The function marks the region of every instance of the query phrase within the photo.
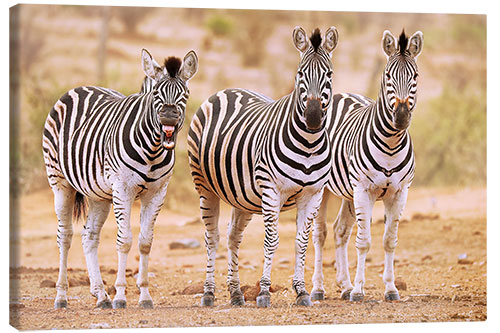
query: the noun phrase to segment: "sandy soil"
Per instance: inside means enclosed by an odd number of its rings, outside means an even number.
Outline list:
[[[269,309],[256,308],[255,301],[249,300],[243,308],[231,308],[225,285],[227,249],[225,236],[230,210],[224,206],[221,217],[221,239],[216,266],[217,298],[214,308],[199,307],[206,256],[203,244],[203,229],[196,207],[178,207],[175,212],[163,209],[157,221],[150,265],[150,289],[155,305],[154,310],[143,310],[137,307],[138,293],[133,278],[138,266],[137,246],[138,222],[138,205],[134,207],[133,223],[134,243],[128,260],[128,308],[123,310],[103,310],[95,308],[95,299],[90,295],[79,231],[83,225],[75,225],[75,233],[69,259],[69,307],[62,310],[53,309],[58,266],[58,249],[56,243],[56,221],[52,206],[52,195],[49,189],[21,197],[18,231],[11,239],[11,246],[17,255],[15,267],[11,267],[10,324],[21,330],[48,329],[206,326],[362,323],[457,321],[486,321],[486,189],[411,189],[403,221],[400,225],[395,267],[396,275],[406,289],[400,290],[401,302],[383,302],[384,289],[382,280],[383,260],[382,238],[383,228],[383,209],[381,203],[376,204],[372,230],[372,247],[368,255],[365,302],[355,303],[340,300],[339,290],[335,285],[334,251],[332,225],[339,203],[333,203],[329,209],[329,233],[326,246],[324,263],[326,300],[314,303],[310,309],[293,305],[295,296],[291,288],[294,252],[294,211],[282,214],[280,222],[280,245],[276,253],[272,276],[274,291]],[[240,276],[247,298],[251,298],[261,274],[263,233],[262,218],[254,217],[245,234],[240,253]],[[99,252],[104,281],[111,291],[114,282],[117,262],[115,244],[116,226],[111,215],[103,230]],[[177,239],[194,238],[202,245],[194,249],[169,249],[169,244]],[[314,250],[310,241],[306,265],[306,286],[311,290]],[[349,255],[352,278],[355,270],[355,248],[351,240]]]

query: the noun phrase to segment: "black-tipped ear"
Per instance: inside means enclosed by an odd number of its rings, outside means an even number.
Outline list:
[[[332,26],[326,31],[325,35],[325,39],[323,43],[323,48],[329,53],[330,53],[336,48],[338,41],[338,33],[337,29],[333,26]]]
[[[145,74],[147,76],[152,79],[156,81],[161,73],[162,69],[160,65],[154,60],[152,56],[146,49],[142,49],[142,67]]]
[[[293,33],[293,41],[296,48],[302,53],[306,51],[308,49],[309,45],[309,41],[307,37],[306,33],[302,27],[298,26],[294,28]]]
[[[386,30],[383,32],[382,45],[383,50],[387,57],[389,57],[395,53],[396,49],[396,38],[392,35],[390,31]]]
[[[187,82],[189,80],[195,75],[198,69],[198,58],[194,50],[192,50],[188,52],[184,58],[182,67],[180,71],[180,76],[183,80]]]
[[[423,34],[421,31],[417,31],[410,37],[408,50],[409,50],[411,56],[416,59],[421,52],[423,48]]]

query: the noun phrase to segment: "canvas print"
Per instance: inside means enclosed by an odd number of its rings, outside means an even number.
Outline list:
[[[22,4],[10,8],[10,324],[18,330],[286,325],[483,321],[487,320],[486,179],[486,15],[146,7],[43,5]]]

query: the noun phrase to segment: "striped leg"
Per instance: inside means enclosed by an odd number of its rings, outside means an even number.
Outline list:
[[[165,198],[168,183],[168,179],[164,185],[158,192],[151,190],[141,196],[141,206],[139,244],[139,251],[140,255],[138,276],[136,284],[140,291],[139,304],[140,308],[153,308],[153,301],[148,288],[149,284],[148,275],[148,270],[149,256],[151,249],[153,238],[154,224],[162,206]]]
[[[326,221],[327,215],[328,201],[330,194],[329,190],[325,190],[319,211],[318,216],[314,222],[312,239],[315,250],[315,262],[313,278],[313,288],[311,292],[311,300],[323,300],[325,291],[323,283],[324,279],[323,272],[323,248],[327,234]]]
[[[354,190],[354,202],[357,224],[358,225],[355,245],[357,250],[357,268],[354,283],[354,287],[350,295],[350,301],[361,301],[365,295],[363,289],[365,282],[365,263],[367,254],[371,245],[371,221],[373,205],[375,200],[369,192],[358,188]]]
[[[264,262],[263,273],[260,282],[260,292],[256,299],[258,307],[270,307],[270,294],[269,290],[271,285],[271,276],[272,262],[274,255],[279,243],[278,224],[279,213],[283,204],[280,199],[280,195],[274,188],[269,186],[263,189],[262,198],[262,207],[265,231],[264,248]]]
[[[205,190],[200,196],[200,207],[202,219],[205,225],[205,244],[207,251],[207,258],[206,279],[204,285],[204,293],[201,302],[201,306],[213,306],[215,298],[214,294],[215,292],[215,265],[216,251],[218,247],[220,237],[218,228],[219,210],[220,199],[212,193]]]
[[[126,308],[127,301],[126,300],[125,292],[127,284],[126,279],[126,265],[127,259],[132,243],[132,234],[130,224],[130,220],[131,206],[135,197],[127,194],[119,190],[114,190],[113,195],[114,214],[118,225],[117,240],[116,244],[118,256],[118,264],[117,277],[115,283],[116,294],[113,300],[113,308]]]
[[[385,253],[385,259],[383,276],[383,280],[385,284],[385,300],[399,300],[399,294],[394,282],[394,269],[393,265],[394,261],[394,254],[397,243],[397,236],[399,220],[402,214],[407,198],[408,190],[407,186],[400,191],[397,192],[392,196],[384,198],[385,212],[385,229],[383,238],[383,242]]]
[[[67,262],[69,247],[70,249],[73,233],[72,218],[72,214],[76,191],[74,190],[66,180],[60,180],[56,185],[52,186],[54,197],[55,212],[58,220],[57,239],[60,254],[59,271],[58,280],[56,286],[57,293],[54,305],[55,308],[67,308],[67,292],[68,288],[67,269]]]
[[[341,299],[349,300],[353,286],[351,283],[349,271],[348,252],[348,245],[350,237],[355,220],[353,202],[348,200],[343,199],[339,212],[334,224],[334,233],[336,252],[336,280],[337,284],[341,289]]]
[[[312,305],[310,297],[305,287],[304,274],[305,258],[310,232],[314,219],[317,217],[319,208],[320,207],[323,195],[323,189],[310,195],[304,195],[296,199],[297,207],[297,227],[295,245],[295,266],[292,286],[297,295],[296,302],[297,305],[310,306]]]
[[[97,201],[89,199],[89,212],[87,220],[82,232],[82,244],[85,256],[90,282],[90,293],[97,298],[97,302],[96,306],[100,308],[111,308],[111,300],[105,290],[100,271],[98,261],[98,249],[101,230],[109,213],[111,205],[108,201]]]
[[[252,218],[252,214],[235,208],[233,208],[231,221],[228,226],[228,272],[227,283],[231,298],[231,305],[241,306],[245,304],[245,301],[242,293],[240,289],[240,285],[238,265],[238,252],[240,244],[242,240],[244,230]]]

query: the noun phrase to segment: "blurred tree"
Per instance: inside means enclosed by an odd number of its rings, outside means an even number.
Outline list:
[[[148,15],[154,11],[154,8],[144,7],[113,7],[113,14],[116,15],[123,25],[124,27],[124,34],[131,36],[135,36],[137,33],[137,27]]]

